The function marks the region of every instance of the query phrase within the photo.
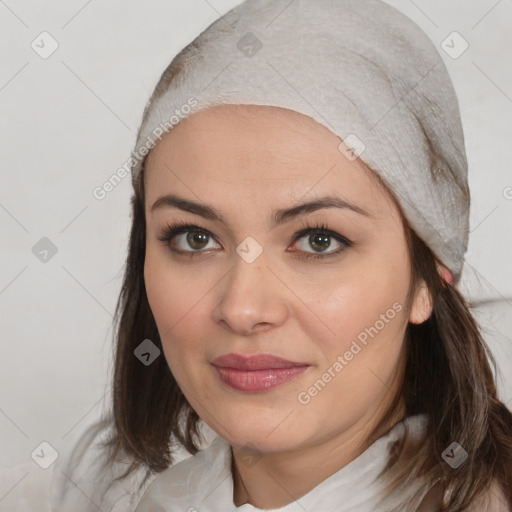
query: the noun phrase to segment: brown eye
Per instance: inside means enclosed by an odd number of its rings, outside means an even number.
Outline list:
[[[205,229],[195,225],[176,223],[165,227],[158,239],[166,245],[171,252],[184,255],[193,256],[201,254],[212,247],[208,247],[208,242],[213,240],[212,234]]]
[[[188,232],[186,237],[186,241],[192,249],[198,250],[203,249],[205,245],[208,241],[209,235],[202,232]]]
[[[297,256],[304,259],[311,258],[326,258],[337,255],[353,245],[353,243],[339,234],[333,231],[328,229],[326,225],[322,224],[315,227],[306,227],[300,231],[295,235],[294,242],[304,239],[298,246]],[[333,238],[338,245],[338,247],[331,251],[327,251],[331,246]]]
[[[323,234],[313,234],[309,236],[308,242],[313,249],[320,251],[324,251],[329,248],[330,244],[330,236]]]

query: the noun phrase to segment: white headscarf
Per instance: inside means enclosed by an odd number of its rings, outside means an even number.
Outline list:
[[[146,108],[132,158],[132,179],[135,186],[145,156],[163,134],[169,131],[182,119],[203,108],[224,104],[250,104],[283,107],[309,116],[329,129],[343,140],[340,149],[349,159],[360,158],[384,180],[397,200],[410,224],[452,274],[455,283],[459,280],[469,235],[469,195],[464,138],[457,97],[446,68],[438,52],[426,34],[412,21],[399,11],[379,0],[247,0],[213,23],[177,55],[162,76]],[[169,75],[178,70],[178,80],[169,80]]]

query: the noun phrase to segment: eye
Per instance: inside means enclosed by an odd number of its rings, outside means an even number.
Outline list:
[[[326,225],[322,224],[314,227],[307,226],[302,229],[295,235],[294,242],[298,240],[305,239],[302,243],[298,252],[297,256],[304,259],[311,258],[315,259],[322,258],[326,258],[337,255],[354,244],[351,241],[339,234],[333,231],[328,229]],[[337,249],[326,252],[332,245],[333,238],[339,246]],[[313,248],[314,252],[308,252],[307,248]]]
[[[354,244],[351,241],[339,234],[333,231],[328,229],[326,224],[314,226],[306,226],[294,235],[293,242],[304,239],[299,250],[295,249],[291,251],[297,257],[305,259],[311,258],[315,259],[332,257],[340,253]],[[208,243],[212,241],[213,235],[207,230],[197,225],[176,222],[168,225],[164,228],[158,239],[166,245],[171,252],[180,255],[184,255],[192,257],[202,254],[213,248],[208,246]],[[339,246],[337,249],[326,252],[332,245],[333,238]],[[313,252],[309,252],[307,248],[313,248]],[[212,247],[216,249],[219,247]]]
[[[185,254],[189,256],[194,256],[205,252],[205,249],[211,249],[207,244],[212,236],[209,231],[197,225],[193,225],[176,222],[178,223],[169,224],[165,227],[158,239],[164,243],[173,253],[181,254]],[[173,242],[171,245],[169,242]]]

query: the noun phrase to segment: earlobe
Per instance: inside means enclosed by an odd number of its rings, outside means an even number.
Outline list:
[[[432,312],[432,296],[425,282],[423,279],[416,292],[411,309],[409,319],[410,322],[416,324],[421,324],[429,318]]]
[[[453,284],[453,277],[451,273],[444,265],[438,264],[437,268],[444,281],[449,284]],[[446,287],[446,284],[443,284],[444,287]]]

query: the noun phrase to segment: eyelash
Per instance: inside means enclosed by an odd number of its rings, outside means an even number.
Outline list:
[[[298,231],[294,234],[293,243],[307,235],[318,234],[328,235],[343,245],[341,247],[329,253],[310,253],[302,251],[297,251],[297,257],[307,260],[314,259],[324,259],[337,255],[346,249],[353,246],[353,242],[333,231],[328,229],[327,224],[317,224],[315,226],[305,225]],[[171,248],[169,242],[178,235],[189,232],[197,232],[202,233],[214,238],[212,234],[206,229],[198,225],[190,224],[179,221],[172,223],[168,223],[157,238],[173,253],[190,257],[195,257],[207,251],[201,250],[183,251]]]

